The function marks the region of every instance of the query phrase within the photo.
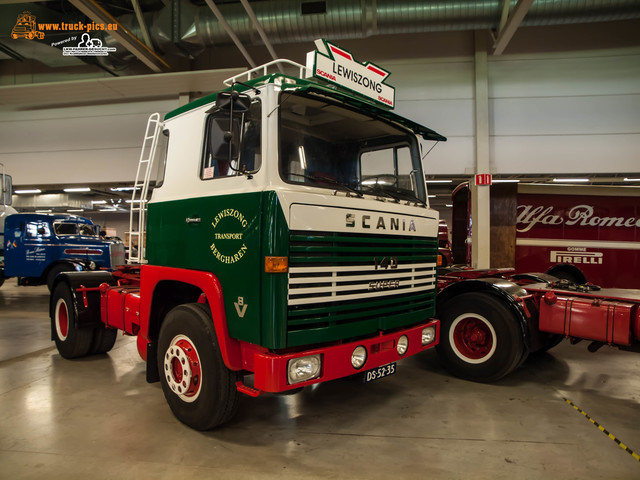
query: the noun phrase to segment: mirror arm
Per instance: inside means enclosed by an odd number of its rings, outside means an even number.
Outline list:
[[[234,81],[231,87],[233,92],[233,88],[235,84],[241,85],[245,87],[254,91],[256,95],[259,95],[260,94],[260,90],[255,87],[242,82],[236,81]]]

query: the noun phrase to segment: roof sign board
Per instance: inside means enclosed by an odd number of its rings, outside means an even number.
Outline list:
[[[323,39],[315,40],[316,51],[309,54],[307,58],[307,67],[312,69],[313,76],[338,85],[370,99],[377,103],[380,103],[392,108],[395,106],[395,88],[384,83],[391,73],[376,65],[368,62],[363,64],[355,60],[351,53]]]

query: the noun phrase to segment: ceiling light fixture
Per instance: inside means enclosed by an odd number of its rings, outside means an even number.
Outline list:
[[[71,193],[87,192],[91,191],[91,188],[87,187],[76,187],[72,188],[64,188],[64,192]]]
[[[553,182],[568,183],[577,183],[588,182],[591,180],[588,178],[555,178],[554,177]]]
[[[39,189],[24,189],[22,190],[14,190],[14,193],[17,194],[38,194],[43,192]]]

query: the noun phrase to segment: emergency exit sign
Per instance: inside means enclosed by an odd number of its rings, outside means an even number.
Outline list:
[[[478,186],[487,185],[491,185],[492,183],[492,175],[490,174],[476,174],[475,177],[475,185]]]

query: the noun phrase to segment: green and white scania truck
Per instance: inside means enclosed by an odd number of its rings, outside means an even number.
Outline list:
[[[268,72],[269,64],[226,81],[227,89],[193,102],[167,114],[161,123],[156,113],[148,124],[133,200],[132,225],[139,249],[131,264],[112,272],[79,272],[59,275],[53,288],[50,305],[52,336],[63,358],[106,352],[112,347],[118,330],[137,337],[138,352],[145,361],[148,381],[160,381],[169,406],[179,420],[196,429],[211,429],[233,417],[240,393],[256,396],[263,392],[290,392],[305,386],[364,372],[368,381],[396,372],[396,361],[436,346],[440,327],[435,315],[438,214],[428,206],[418,135],[429,141],[446,140],[440,134],[393,113],[394,89],[384,82],[389,73],[377,66],[356,62],[350,53],[321,39],[304,66],[288,61],[271,62],[297,71],[297,75]],[[161,173],[147,203],[151,171]],[[167,147],[158,147],[160,163],[154,166],[155,149],[162,139]]]

